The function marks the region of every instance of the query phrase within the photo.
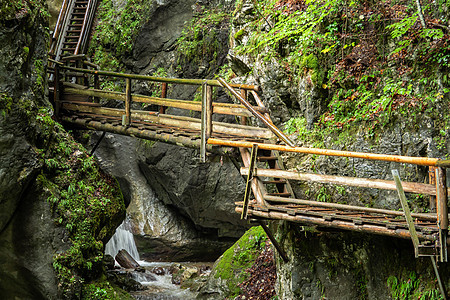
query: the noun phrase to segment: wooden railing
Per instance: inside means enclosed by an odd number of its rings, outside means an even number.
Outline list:
[[[56,115],[59,115],[62,107],[66,110],[77,111],[88,113],[106,115],[122,118],[122,126],[130,126],[133,120],[153,122],[153,123],[168,126],[172,126],[189,130],[196,130],[201,132],[200,154],[202,161],[206,161],[206,152],[208,147],[207,140],[212,137],[213,133],[226,134],[242,138],[270,140],[277,137],[289,145],[294,144],[264,115],[268,115],[268,110],[264,106],[250,104],[246,96],[249,92],[257,96],[258,86],[252,85],[226,83],[224,80],[213,80],[169,78],[113,72],[71,67],[55,61],[55,73],[59,74],[57,87],[54,98]],[[167,99],[167,92],[168,84],[195,85],[201,87],[202,102],[182,99]],[[231,115],[245,119],[255,117],[267,125],[268,129],[240,124],[234,124],[212,121],[214,114],[220,114]],[[161,97],[146,96],[132,93],[132,85],[134,81],[149,81],[161,84]],[[70,101],[71,95],[90,97],[96,104],[100,98],[124,101],[124,109],[119,109],[90,105],[80,102]],[[243,104],[237,104],[213,102],[213,88],[220,88],[221,86],[232,93]],[[125,88],[123,92],[101,90],[99,84],[101,77],[107,77],[125,81]],[[201,117],[197,118],[169,115],[165,113],[167,107],[182,109],[201,113]],[[132,108],[132,103],[150,104],[160,106],[159,110],[152,113]],[[84,79],[74,84],[73,76]],[[169,138],[176,143],[176,137]],[[90,64],[84,61],[84,65]],[[261,102],[259,98],[256,102]],[[239,94],[236,89],[240,90]]]

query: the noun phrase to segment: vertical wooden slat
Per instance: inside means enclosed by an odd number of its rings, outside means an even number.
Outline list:
[[[132,99],[131,92],[131,80],[130,78],[126,78],[126,91],[125,110],[125,125],[128,126],[130,125],[131,121],[131,103]]]
[[[161,93],[161,98],[166,98],[167,96],[167,92],[168,84],[164,82],[163,84],[162,82]],[[159,111],[160,114],[165,114],[166,110],[166,106],[160,106]]]
[[[206,127],[206,142],[211,137],[213,130],[212,117],[213,113],[212,98],[212,86],[206,84],[205,88],[206,106],[206,116],[205,114],[206,119],[205,123]]]
[[[240,93],[243,99],[247,100],[247,90],[243,89],[242,88]],[[247,117],[243,116],[241,118],[241,123],[242,125],[246,125],[247,123]]]

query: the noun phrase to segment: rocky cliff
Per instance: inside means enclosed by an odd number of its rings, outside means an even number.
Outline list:
[[[0,71],[1,100],[0,105],[0,191],[2,195],[0,202],[0,293],[4,299],[52,299],[92,297],[96,292],[120,296],[122,292],[101,279],[103,275],[103,247],[124,217],[125,209],[122,196],[114,179],[99,169],[94,160],[86,154],[86,150],[71,137],[52,117],[52,108],[48,100],[47,69],[48,13],[44,1],[3,2],[0,6],[0,40],[2,44],[0,51],[1,62]]]

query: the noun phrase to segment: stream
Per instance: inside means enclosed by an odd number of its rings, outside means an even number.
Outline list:
[[[143,285],[145,289],[140,291],[129,292],[134,298],[142,300],[152,299],[161,300],[177,300],[179,299],[188,300],[196,298],[196,293],[192,292],[188,289],[183,289],[178,285],[172,283],[172,273],[180,268],[195,268],[199,270],[203,268],[208,270],[203,272],[202,276],[208,275],[212,266],[212,262],[201,263],[197,262],[196,263],[186,262],[182,263],[168,262],[148,262],[139,259],[139,254],[136,247],[133,235],[128,229],[128,224],[126,220],[116,229],[115,234],[105,246],[105,253],[114,257],[121,249],[125,249],[146,271],[142,272],[133,271],[131,274],[133,279],[137,281]],[[120,266],[116,263],[116,269]]]

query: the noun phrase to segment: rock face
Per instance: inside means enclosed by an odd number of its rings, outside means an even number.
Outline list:
[[[36,129],[27,117],[26,111],[36,109],[37,106],[48,105],[45,99],[44,86],[45,76],[43,72],[46,59],[45,23],[37,8],[32,12],[30,7],[26,7],[16,15],[1,15],[0,41],[2,45],[0,52],[1,61],[0,70],[0,149],[1,158],[0,163],[0,236],[0,294],[7,298],[17,296],[23,298],[38,298],[55,299],[57,295],[56,280],[52,265],[52,254],[56,245],[53,239],[61,241],[61,237],[53,225],[49,208],[45,201],[35,189],[34,182],[42,165],[34,149],[35,142],[34,135]]]
[[[224,251],[245,226],[237,214],[233,214],[234,201],[242,198],[243,184],[239,174],[232,163],[225,158],[222,166],[218,157],[210,164],[199,164],[197,158],[197,154],[191,150],[165,144],[142,141],[129,137],[107,134],[96,152],[102,166],[114,175],[121,185],[125,200],[129,205],[127,211],[141,259],[157,259],[177,261],[214,259]]]
[[[301,232],[295,224],[282,224],[290,232],[290,236],[280,236],[288,253],[288,257],[292,258],[289,263],[284,263],[280,260],[277,261],[277,295],[282,299],[318,299],[322,298],[335,299],[390,299],[391,292],[399,288],[388,284],[390,278],[412,277],[409,281],[419,286],[423,293],[428,289],[436,289],[430,282],[430,278],[436,278],[429,259],[415,259],[413,254],[411,241],[356,233],[334,232]],[[447,281],[448,268],[441,268],[441,277]],[[419,274],[416,280],[414,274]]]
[[[48,89],[46,72],[48,32],[45,1],[13,2],[0,7],[0,40],[2,44],[0,51],[1,62],[0,69],[0,191],[2,195],[0,201],[0,293],[4,299],[48,299],[77,298],[83,293],[88,298],[90,293],[82,283],[101,278],[102,272],[102,244],[109,239],[114,229],[123,220],[125,207],[119,190],[115,189],[115,181],[101,171],[87,155],[81,145],[77,144],[52,117],[51,105],[48,101]],[[86,183],[90,180],[94,181],[91,186]],[[110,291],[115,292],[114,288],[109,286]]]

